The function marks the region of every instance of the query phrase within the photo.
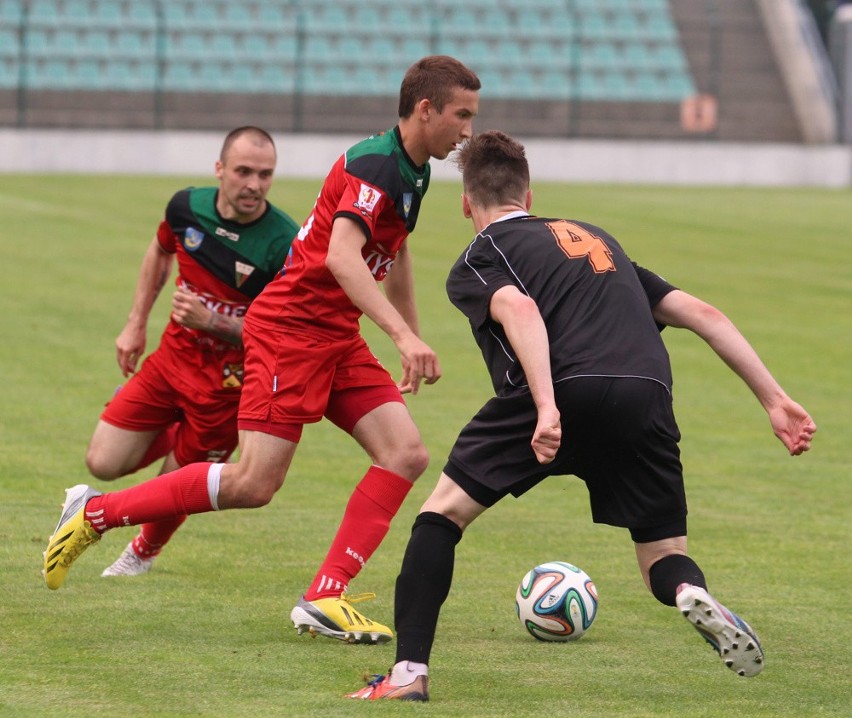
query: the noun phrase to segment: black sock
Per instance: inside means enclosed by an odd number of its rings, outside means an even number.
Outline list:
[[[671,554],[659,560],[650,567],[649,574],[651,590],[656,599],[667,606],[676,606],[676,589],[680,584],[686,583],[707,589],[704,575],[696,563],[688,556],[677,554]]]
[[[455,547],[462,537],[462,531],[454,522],[439,513],[425,512],[417,516],[412,528],[412,533],[405,552],[400,573],[396,581],[395,604],[395,626],[397,635],[396,662],[407,660],[422,663],[428,663],[441,606],[448,596],[453,576]]]

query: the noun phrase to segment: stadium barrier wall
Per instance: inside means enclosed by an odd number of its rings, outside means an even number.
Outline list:
[[[532,173],[536,180],[607,183],[761,186],[810,186],[830,188],[852,187],[852,147],[845,145],[819,145],[755,143],[683,142],[527,139],[517,135],[526,146]],[[17,130],[0,128],[0,173],[141,174],[186,175],[212,175],[223,133],[203,132]],[[323,178],[340,153],[363,136],[355,135],[274,134],[279,150],[278,177]],[[433,161],[434,179],[458,179],[456,166],[449,161]]]

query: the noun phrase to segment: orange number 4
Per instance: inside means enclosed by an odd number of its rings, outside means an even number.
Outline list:
[[[578,259],[587,257],[593,269],[597,273],[615,271],[615,265],[612,259],[611,251],[603,239],[577,224],[563,220],[546,224],[564,253],[571,259]]]

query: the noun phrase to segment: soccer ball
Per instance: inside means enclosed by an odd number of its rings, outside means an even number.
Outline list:
[[[516,594],[516,610],[520,622],[533,637],[539,640],[561,642],[575,640],[581,637],[591,626],[597,613],[598,599],[596,587],[590,577],[581,569],[569,563],[555,561],[542,564],[529,571],[521,581]]]

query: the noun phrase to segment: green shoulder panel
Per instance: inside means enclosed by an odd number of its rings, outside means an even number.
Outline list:
[[[203,188],[193,188],[177,193],[167,207],[166,220],[187,250],[188,255],[220,280],[251,298],[257,295],[282,267],[300,226],[283,211],[271,205],[260,218],[249,224],[243,224],[223,219],[215,209],[216,187]]]
[[[346,172],[384,191],[393,201],[398,215],[409,231],[413,231],[423,197],[428,189],[431,169],[428,163],[419,167],[414,164],[403,149],[396,128],[372,136],[358,143],[349,149],[346,154]]]

